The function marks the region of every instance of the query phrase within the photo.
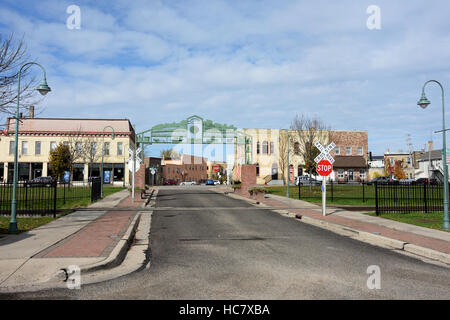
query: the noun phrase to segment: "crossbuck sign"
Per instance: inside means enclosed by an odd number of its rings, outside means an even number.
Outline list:
[[[133,150],[129,148],[128,150],[130,157],[128,160],[128,165],[130,172],[137,172],[139,169],[140,167],[140,163],[143,161],[139,158],[138,154],[141,152],[141,148],[136,149],[136,170],[134,170],[134,162],[133,160],[134,152]]]
[[[332,142],[326,147],[325,147],[318,141],[316,141],[315,145],[319,150],[321,153],[313,160],[317,163],[321,161],[322,160],[328,160],[332,165],[335,161],[334,159],[329,153],[330,151],[336,147],[336,145]]]

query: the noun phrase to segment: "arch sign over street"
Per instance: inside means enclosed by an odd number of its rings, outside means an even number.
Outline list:
[[[322,180],[322,212],[323,216],[326,216],[326,177],[332,172],[333,168],[332,164],[333,164],[335,160],[329,153],[330,151],[334,149],[336,145],[332,142],[325,148],[318,140],[315,145],[321,153],[314,159],[317,164],[317,168],[316,169],[317,173],[323,177]]]

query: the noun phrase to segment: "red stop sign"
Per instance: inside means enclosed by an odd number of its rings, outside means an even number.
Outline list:
[[[215,166],[213,168],[214,172],[218,172],[220,169],[221,168],[217,165],[213,165]]]
[[[322,160],[318,162],[316,170],[319,175],[323,176],[327,176],[332,172],[333,168],[332,164],[327,160]]]

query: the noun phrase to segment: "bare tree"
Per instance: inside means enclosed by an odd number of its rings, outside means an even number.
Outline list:
[[[84,141],[82,145],[82,157],[85,163],[88,163],[89,171],[89,172],[88,176],[90,177],[92,173],[93,165],[93,164],[98,162],[101,156],[101,148],[102,148],[100,139],[94,136],[88,136],[83,139]]]
[[[286,130],[280,130],[279,141],[279,160],[278,158],[279,165],[279,169],[281,173],[281,179],[283,180],[283,184],[287,184],[285,179],[286,175],[285,173],[286,169],[287,155],[287,139],[288,135]]]
[[[86,158],[83,153],[84,148],[83,146],[84,140],[82,136],[82,130],[80,126],[77,131],[74,135],[69,136],[68,142],[67,145],[69,147],[70,159],[70,182],[72,182],[73,176],[74,163],[81,159],[82,159]]]
[[[310,177],[315,172],[316,168],[314,159],[320,152],[314,145],[316,141],[320,141],[323,144],[328,142],[328,136],[329,128],[320,118],[316,117],[309,118],[302,114],[300,118],[297,114],[296,116],[291,124],[291,129],[295,132],[289,137],[291,138],[290,142],[294,147],[294,152],[303,158],[305,171],[309,173]]]
[[[30,61],[30,57],[26,54],[26,50],[22,36],[21,40],[16,41],[13,33],[9,37],[5,37],[0,34],[0,118],[14,115],[17,107],[17,91],[18,71],[23,64]],[[34,88],[37,87],[37,83],[36,78],[31,76],[29,66],[27,66],[22,71],[20,85],[20,110],[24,111],[28,110],[30,106],[39,102],[43,98],[37,98]],[[3,125],[6,121],[1,121]]]

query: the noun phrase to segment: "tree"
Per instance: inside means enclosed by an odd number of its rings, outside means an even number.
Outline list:
[[[82,145],[82,157],[85,163],[88,163],[89,171],[89,178],[92,174],[93,164],[98,162],[101,156],[101,144],[99,141],[99,139],[93,136],[88,136],[90,137],[84,138],[84,141]]]
[[[70,182],[72,181],[74,164],[77,160],[82,159],[83,159],[83,139],[81,134],[82,130],[81,127],[80,127],[75,135],[69,136],[67,146],[69,147],[70,157],[70,169],[69,167],[70,175]]]
[[[162,149],[160,153],[161,158],[168,159],[179,159],[180,157],[179,153],[178,153],[172,149]]]
[[[286,183],[286,179],[285,181],[286,176],[286,172],[287,152],[287,139],[288,135],[287,131],[281,131],[280,129],[279,148],[279,160],[278,158],[279,165],[279,169],[281,173],[281,178],[283,181],[284,186]]]
[[[401,160],[397,160],[395,161],[394,170],[394,176],[398,179],[406,179],[406,175],[402,167],[402,162]]]
[[[71,158],[69,147],[61,143],[60,142],[54,150],[50,151],[49,162],[50,167],[53,177],[57,178],[61,178],[64,174],[64,172],[70,170],[71,161],[70,156]]]
[[[15,114],[17,106],[17,74],[21,66],[25,63],[31,61],[27,54],[23,39],[15,40],[14,33],[7,37],[0,36],[0,118],[3,116],[7,117]],[[35,94],[35,89],[37,86],[36,78],[30,75],[30,65],[22,69],[20,87],[20,110],[23,112],[29,109],[30,106],[37,104],[40,100]]]
[[[320,118],[316,117],[309,118],[302,114],[300,118],[297,114],[296,116],[291,124],[291,130],[295,131],[291,136],[291,145],[294,145],[295,152],[302,157],[304,163],[305,171],[309,173],[309,175],[316,174],[316,164],[314,160],[320,152],[314,145],[317,140],[323,144],[330,140],[329,128]]]

